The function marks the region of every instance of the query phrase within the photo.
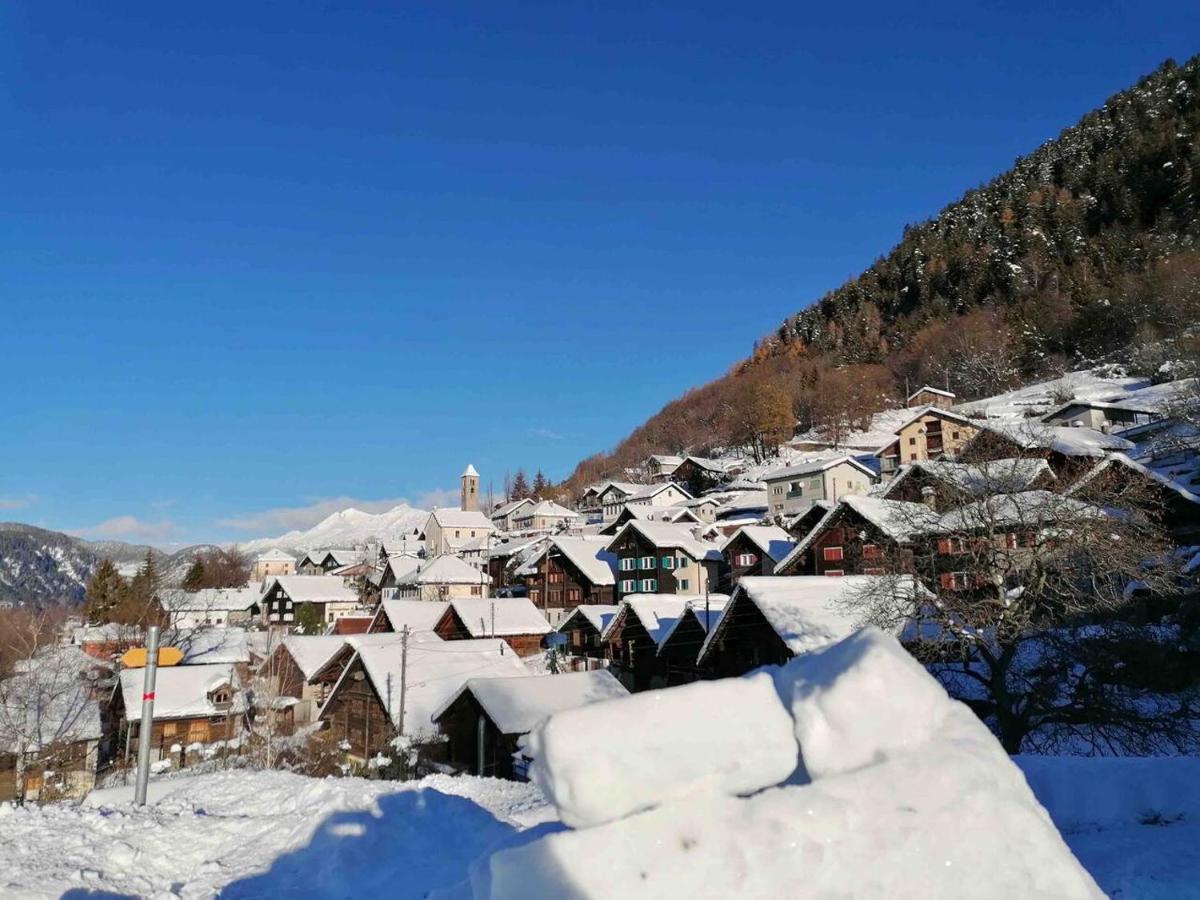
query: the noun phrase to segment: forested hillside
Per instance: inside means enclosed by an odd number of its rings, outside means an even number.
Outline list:
[[[583,460],[569,481],[570,488],[619,472],[653,452],[701,451],[716,446],[754,446],[800,422],[860,413],[894,402],[908,384],[930,383],[947,386],[966,400],[1097,360],[1116,360],[1152,376],[1170,359],[1195,357],[1197,337],[1189,331],[1200,318],[1200,143],[1200,55],[1181,65],[1169,61],[1133,87],[1118,94],[983,187],[969,192],[928,221],[907,227],[900,242],[861,275],[812,303],[796,298],[803,309],[758,343],[749,359],[724,376],[673,401],[611,451]]]

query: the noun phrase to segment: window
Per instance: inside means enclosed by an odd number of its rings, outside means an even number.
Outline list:
[[[579,588],[569,588],[566,592],[567,604],[578,604],[581,600],[581,592]]]
[[[938,553],[942,555],[956,555],[964,552],[964,541],[960,538],[946,538],[938,540]]]
[[[957,441],[960,437],[960,432],[956,431],[952,431],[952,438]]]
[[[690,583],[688,579],[679,579],[678,586],[679,590],[684,591],[689,591]]]
[[[475,585],[470,586],[470,592],[471,596],[481,596],[481,586]]]
[[[876,560],[881,558],[882,554],[879,546],[874,544],[864,544],[862,550],[864,559]]]
[[[626,558],[622,558],[620,562],[620,567],[622,571],[631,571],[636,569],[637,565],[637,560],[631,556]]]
[[[663,569],[670,570],[675,568],[675,559],[671,556],[663,556],[661,563]]]
[[[917,441],[916,442],[916,437],[911,437],[907,440],[910,446],[915,446]]]
[[[643,579],[641,582],[641,591],[644,593],[653,593],[657,592],[657,579]]]
[[[752,553],[743,553],[737,555],[735,558],[735,565],[742,567],[747,567],[752,566],[758,561],[758,557]]]
[[[838,569],[832,569],[830,570],[826,570],[823,574],[827,577],[844,577],[844,570]]]
[[[644,570],[650,570],[655,568],[656,558],[653,556],[643,556],[640,560],[640,568]]]
[[[865,575],[881,575],[885,574],[884,569],[875,567],[876,568],[868,567],[863,570]]]
[[[631,580],[623,580],[621,583],[621,593],[633,593],[637,591],[637,581],[629,579]]]
[[[577,630],[573,630],[570,634],[571,647],[578,648],[583,645],[583,635],[581,631]]]
[[[822,556],[824,561],[831,562],[841,561],[843,558],[843,548],[839,546],[831,546],[823,548]]]

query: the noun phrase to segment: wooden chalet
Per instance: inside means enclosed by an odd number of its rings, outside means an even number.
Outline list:
[[[1124,438],[1083,427],[1057,426],[1026,420],[972,420],[980,430],[964,445],[957,458],[963,462],[984,462],[1016,458],[1045,459],[1059,482],[1069,483],[1083,476],[1110,452],[1128,452],[1135,446]]]
[[[297,701],[293,715],[294,725],[307,724],[315,720],[329,690],[339,677],[352,652],[346,652],[350,646],[344,638],[336,636],[289,636],[281,641],[258,670],[258,676],[265,682],[267,695],[292,698]],[[346,653],[341,668],[330,665],[338,655]]]
[[[705,673],[698,665],[699,654],[709,633],[722,616],[727,603],[725,597],[714,601],[710,598],[708,603],[699,602],[688,605],[667,631],[658,648],[658,670],[665,682],[665,687],[688,683],[705,677]]]
[[[1115,453],[1098,463],[1067,491],[1071,496],[1088,497],[1100,501],[1105,497],[1120,496],[1133,485],[1142,485],[1156,503],[1162,524],[1171,534],[1175,543],[1180,546],[1194,546],[1200,542],[1200,495],[1171,477],[1170,458],[1164,466],[1166,472],[1151,467],[1122,453]],[[1188,459],[1185,470],[1191,472],[1195,462]],[[1199,491],[1200,485],[1191,485]]]
[[[601,667],[601,661],[610,659],[609,646],[604,639],[608,629],[622,608],[618,605],[591,604],[578,606],[563,619],[557,630],[566,636],[565,653],[569,667],[575,670]]]
[[[242,733],[248,708],[241,681],[234,666],[229,664],[162,666],[157,672],[151,751],[153,761],[178,755],[191,745],[231,740]],[[140,669],[125,669],[120,675],[120,689],[114,696],[116,717],[124,736],[125,754],[127,759],[137,746],[141,729],[146,726],[141,720],[144,671]],[[182,750],[173,749],[177,744]]]
[[[888,572],[911,572],[916,549],[924,528],[934,526],[938,514],[926,505],[861,496],[846,496],[839,501],[775,568],[777,575],[818,575],[831,576],[884,574]]]
[[[450,601],[448,609],[434,627],[434,631],[443,641],[458,641],[485,638],[501,638],[521,657],[533,656],[543,652],[543,640],[553,629],[544,616],[528,598],[469,598]]]
[[[359,606],[358,594],[339,578],[317,575],[276,576],[264,589],[261,605],[265,622],[272,626],[290,626],[294,624],[300,607],[305,604],[311,604],[321,621],[330,624],[341,616],[353,613]]]
[[[689,605],[703,607],[706,598],[699,596],[683,597],[658,595],[633,597],[623,602],[617,615],[605,631],[601,641],[605,644],[612,671],[629,690],[636,692],[666,686],[665,660],[659,660],[658,648]],[[717,595],[708,599],[709,604],[724,603],[727,595]]]
[[[297,562],[295,570],[297,575],[325,575],[337,569],[357,563],[362,562],[363,552],[349,549],[327,549],[309,551]]]
[[[1047,461],[1039,458],[1014,458],[971,463],[942,460],[914,462],[902,467],[879,495],[882,499],[926,503],[940,513],[972,499],[988,495],[1051,488],[1057,480]]]
[[[519,740],[552,715],[598,702],[628,696],[628,691],[606,670],[594,670],[543,676],[471,678],[434,715],[433,720],[447,740],[447,763],[457,770],[475,775],[525,780],[528,762],[519,752]]]
[[[724,562],[718,545],[697,539],[688,527],[669,523],[634,520],[628,523],[611,541],[608,548],[618,559],[617,599],[636,593],[693,595],[702,594],[707,587],[719,584]]]
[[[739,528],[723,545],[721,550],[728,575],[728,583],[720,585],[723,589],[736,584],[743,576],[766,576],[773,575],[777,564],[789,554],[796,544],[785,530],[777,526],[750,525]]]
[[[560,537],[552,539],[540,554],[528,563],[522,570],[528,572],[524,577],[529,599],[534,605],[544,610],[569,610],[583,604],[611,604],[614,600],[617,562],[615,556],[607,549],[608,539],[598,536],[581,537]]]

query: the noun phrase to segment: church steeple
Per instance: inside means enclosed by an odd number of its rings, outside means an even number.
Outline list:
[[[461,475],[460,509],[464,511],[479,511],[479,474],[473,466],[469,464]]]

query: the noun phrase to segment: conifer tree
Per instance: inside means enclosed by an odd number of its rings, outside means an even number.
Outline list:
[[[539,469],[535,475],[531,493],[534,499],[544,499],[549,487],[549,483],[542,471]]]
[[[527,477],[523,469],[518,469],[513,479],[511,494],[511,500],[519,500],[529,498],[531,494],[531,491]]]
[[[193,560],[182,581],[182,588],[186,591],[193,592],[201,590],[205,585],[205,580],[206,576],[204,563],[199,557]]]
[[[85,613],[89,622],[96,624],[108,622],[113,611],[121,601],[126,588],[125,581],[110,558],[105,558],[93,573],[88,582],[86,589]]]
[[[295,620],[298,633],[306,635],[315,635],[321,632],[323,624],[319,613],[313,603],[305,601],[297,610]]]

